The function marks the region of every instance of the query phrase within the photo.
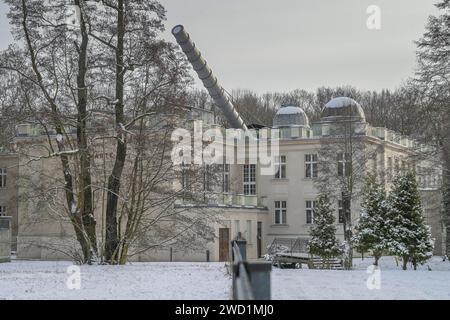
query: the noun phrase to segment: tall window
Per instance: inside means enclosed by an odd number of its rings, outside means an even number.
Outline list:
[[[306,202],[306,223],[309,224],[310,224],[314,223],[314,210],[316,205],[316,201],[308,200]]]
[[[338,223],[344,223],[344,217],[343,202],[342,200],[338,200]]]
[[[210,170],[211,170],[209,165],[205,165],[203,169],[203,191],[211,191],[211,184],[210,180],[211,178],[211,174]]]
[[[0,188],[4,188],[6,187],[6,183],[7,169],[5,168],[0,168]]]
[[[338,153],[337,157],[338,165],[338,176],[344,177],[345,175],[346,177],[350,176],[351,172],[351,155],[347,153],[346,152],[345,157],[343,153]]]
[[[400,169],[399,163],[399,159],[397,158],[395,158],[394,162],[394,166],[395,174],[398,174]]]
[[[229,193],[230,191],[230,165],[228,164],[224,164],[223,167],[223,178],[222,191],[225,193]]]
[[[406,172],[407,168],[406,161],[402,160],[401,163],[401,170],[402,172]]]
[[[235,237],[239,237],[238,236],[240,232],[240,222],[239,220],[235,220]]]
[[[6,207],[4,206],[0,206],[0,216],[6,216],[7,214]]]
[[[189,166],[183,163],[181,166],[181,179],[182,189],[185,190],[189,188],[189,170],[188,172]]]
[[[253,242],[252,239],[252,222],[251,220],[247,220],[247,232],[246,236],[247,240],[248,243],[252,243]]]
[[[276,158],[276,160],[275,165],[277,169],[275,176],[276,179],[282,179],[286,178],[286,156],[280,156]]]
[[[287,202],[285,201],[275,201],[275,224],[286,224],[287,206]]]
[[[256,166],[255,164],[251,164],[249,165],[244,165],[244,194],[247,195],[256,195]]]
[[[305,157],[305,177],[308,178],[314,178],[318,176],[318,159],[317,154],[306,154]]]

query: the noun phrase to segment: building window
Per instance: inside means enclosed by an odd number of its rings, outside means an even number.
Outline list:
[[[203,191],[211,191],[211,174],[210,170],[211,170],[209,165],[205,165],[203,169]]]
[[[350,176],[351,172],[351,155],[347,153],[345,154],[345,158],[343,153],[338,153],[337,157],[338,165],[338,176],[343,177],[345,176],[346,177]]]
[[[342,200],[338,200],[338,223],[344,223],[344,217],[343,202]]]
[[[7,169],[5,168],[0,168],[0,188],[5,188],[6,186]]]
[[[282,179],[286,178],[286,156],[280,156],[276,158],[276,160],[275,165],[277,169],[275,176],[276,179]]]
[[[378,162],[377,153],[375,153],[373,159],[373,173],[375,176],[376,178],[378,175]]]
[[[239,220],[235,220],[235,238],[237,238],[240,232],[240,222]]]
[[[181,166],[181,181],[182,189],[184,190],[188,189],[189,185],[188,172],[188,165],[187,165],[183,163]]]
[[[308,178],[316,178],[318,175],[318,158],[317,154],[306,154],[305,157],[305,177]]]
[[[0,206],[0,216],[5,216],[7,215],[7,211],[5,206]]]
[[[392,179],[393,175],[393,164],[392,157],[388,157],[387,162],[388,179]]]
[[[311,224],[314,223],[314,210],[316,206],[316,201],[308,200],[306,202],[306,222],[307,224]]]
[[[287,202],[285,201],[275,201],[275,224],[286,224],[287,206]]]
[[[419,187],[424,187],[425,181],[423,173],[423,168],[419,166],[417,168],[417,173],[418,183]]]
[[[247,243],[252,243],[252,222],[251,220],[247,220],[247,232],[246,236],[247,240]]]
[[[247,195],[256,195],[256,166],[255,164],[251,164],[249,165],[244,165],[244,194]]]
[[[396,176],[398,174],[400,169],[399,164],[399,159],[397,158],[395,158],[394,163],[395,163],[394,168],[395,172],[394,172]]]
[[[224,164],[223,167],[223,177],[222,191],[225,193],[229,193],[230,191],[230,165],[228,164]]]
[[[406,161],[402,160],[401,163],[401,170],[404,174],[407,170],[407,166]]]

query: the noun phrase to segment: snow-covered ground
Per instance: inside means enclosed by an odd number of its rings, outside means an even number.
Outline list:
[[[231,278],[227,275],[224,263],[135,263],[125,266],[81,266],[81,290],[69,290],[66,284],[69,276],[66,269],[73,264],[69,262],[26,261],[16,260],[11,263],[0,264],[0,299],[155,299],[195,299],[229,299],[230,294]]]
[[[21,261],[16,260],[11,263],[0,264],[0,299],[170,299],[192,299],[205,300],[230,298],[231,279],[226,270],[224,263],[135,263],[125,266],[81,266],[81,290],[69,290],[67,286],[68,275],[67,267],[71,266],[71,262]],[[392,257],[383,257],[380,262],[381,274],[380,289],[368,290],[366,282],[370,275],[366,271],[373,259],[354,259],[355,270],[350,271],[336,270],[280,269],[274,267],[272,273],[272,299],[450,299],[450,261],[442,262],[441,258],[435,257],[427,264],[414,271],[410,269],[404,271],[397,267]]]
[[[372,262],[372,258],[358,259],[354,259],[354,270],[350,271],[338,270],[281,269],[273,268],[272,275],[272,299],[450,299],[450,261],[442,262],[441,257],[434,257],[426,264],[422,266],[416,271],[410,269],[403,271],[400,266],[396,266],[395,260],[391,257],[383,257],[380,262],[380,289],[368,289],[367,280],[371,274],[367,273],[367,268]],[[427,270],[429,265],[431,271]]]

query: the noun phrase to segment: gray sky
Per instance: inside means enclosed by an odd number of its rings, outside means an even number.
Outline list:
[[[183,23],[226,90],[245,88],[260,91],[286,91],[298,88],[313,90],[320,86],[352,85],[364,89],[396,88],[405,79],[412,74],[415,63],[415,46],[413,42],[422,35],[428,15],[437,13],[433,5],[438,0],[246,0],[161,0],[167,10],[166,38],[173,41],[170,30],[175,24]],[[366,27],[367,7],[372,4],[381,7],[381,30],[370,30]],[[0,48],[4,49],[11,40],[6,15],[6,9],[3,2],[0,6]]]

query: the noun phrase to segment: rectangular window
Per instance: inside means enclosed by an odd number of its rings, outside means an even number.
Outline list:
[[[424,187],[424,183],[423,170],[421,166],[417,166],[417,175],[418,183],[419,187]]]
[[[181,181],[182,189],[185,190],[189,188],[189,178],[188,165],[187,165],[183,163],[181,166]]]
[[[239,220],[235,220],[235,237],[237,238],[240,232],[240,222]]]
[[[255,164],[252,164],[248,165],[244,165],[244,173],[243,171],[244,177],[244,194],[247,195],[256,195],[256,166]]]
[[[286,178],[286,156],[280,156],[276,158],[275,166],[277,171],[275,175],[275,178],[278,179],[282,179]]]
[[[347,153],[345,154],[345,158],[343,153],[338,153],[337,157],[338,167],[338,176],[343,177],[345,176],[346,177],[350,176],[351,172],[351,155]]]
[[[223,180],[222,191],[225,193],[229,193],[230,191],[230,165],[228,164],[224,164],[223,167]]]
[[[247,243],[252,243],[252,222],[251,220],[247,220],[247,233],[246,235]]]
[[[338,223],[344,223],[344,217],[343,202],[342,200],[338,200]]]
[[[211,169],[209,165],[205,165],[203,169],[203,191],[211,191],[211,182],[210,184],[211,176]]]
[[[393,162],[392,157],[388,157],[387,162],[388,178],[391,179],[392,179],[393,175]]]
[[[397,158],[395,158],[394,163],[395,163],[394,168],[394,174],[396,175],[398,174],[400,169],[399,164],[399,159]]]
[[[311,224],[314,223],[314,209],[316,205],[316,201],[308,200],[306,202],[306,222],[307,224]]]
[[[5,206],[0,206],[0,216],[5,216],[7,215],[7,211]]]
[[[6,186],[7,169],[5,168],[0,168],[0,188],[5,188]]]
[[[275,201],[275,224],[286,224],[287,206],[287,202],[285,201]]]
[[[318,158],[317,154],[306,154],[305,157],[305,177],[308,178],[316,178],[318,175]]]

